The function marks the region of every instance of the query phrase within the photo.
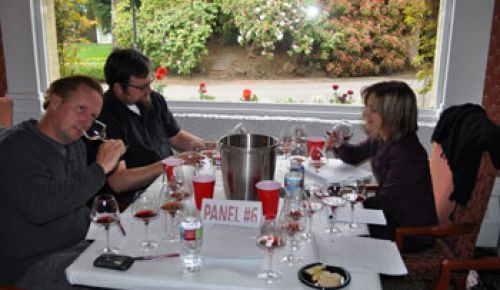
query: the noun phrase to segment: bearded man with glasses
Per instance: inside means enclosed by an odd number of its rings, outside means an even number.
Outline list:
[[[151,84],[153,80],[151,63],[146,56],[134,49],[115,49],[108,57],[104,69],[106,81],[109,86],[108,90],[104,95],[103,109],[98,119],[108,126],[106,134],[109,138],[122,140],[128,148],[116,172],[108,177],[108,185],[115,194],[118,201],[123,204],[130,204],[133,200],[134,192],[146,187],[163,172],[162,160],[174,154],[173,149],[180,151],[191,150],[204,147],[204,140],[180,128],[169,108],[163,96],[151,89]],[[192,158],[192,154],[179,154],[183,158]]]

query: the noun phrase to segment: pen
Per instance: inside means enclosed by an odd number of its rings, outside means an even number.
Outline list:
[[[181,255],[178,253],[169,253],[167,254],[160,254],[156,255],[142,256],[134,257],[133,259],[137,261],[138,260],[150,260],[162,258],[178,257]]]

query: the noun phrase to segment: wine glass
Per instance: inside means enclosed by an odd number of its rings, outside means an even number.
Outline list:
[[[148,251],[154,249],[158,245],[149,238],[149,228],[148,226],[151,220],[157,217],[159,208],[157,199],[153,195],[145,194],[140,194],[135,200],[132,206],[132,213],[134,217],[144,222],[145,228],[145,239],[141,242],[142,250]]]
[[[351,139],[353,135],[354,129],[353,125],[349,122],[345,120],[341,120],[341,121],[333,125],[331,131],[327,132],[329,135],[334,134],[337,139],[338,144],[336,145],[342,145],[342,144],[347,142]]]
[[[119,210],[118,205],[113,195],[109,194],[101,194],[94,198],[91,210],[91,218],[93,222],[99,225],[103,226],[106,232],[106,246],[103,250],[104,253],[118,253],[118,248],[114,247],[110,247],[109,238],[109,230],[110,226],[114,224],[118,221],[119,217],[118,218]]]
[[[317,184],[310,184],[305,186],[302,198],[302,205],[305,213],[308,218],[308,222],[307,231],[301,234],[301,238],[305,240],[310,241],[312,236],[312,227],[313,217],[315,213],[323,209],[323,204],[319,197],[323,195],[323,187]]]
[[[177,167],[174,167],[171,181],[169,181],[169,185],[172,191],[170,195],[176,198],[181,201],[189,198],[192,194],[191,173],[195,171],[195,167],[188,165],[182,165]]]
[[[297,238],[297,234],[304,230],[304,216],[305,214],[302,205],[300,196],[293,196],[285,198],[283,208],[281,212],[280,219],[280,223],[284,230],[287,234],[287,247],[289,250],[288,254],[282,258],[282,262],[290,266],[296,266],[302,262],[302,257],[301,257],[295,253],[301,246],[301,242]]]
[[[364,201],[366,198],[363,183],[357,180],[347,180],[342,182],[341,193],[343,198],[350,204],[351,210],[351,214],[349,228],[353,229],[358,227],[356,223],[354,222],[355,218],[354,219],[355,211],[355,205],[360,202]]]
[[[306,144],[307,136],[307,131],[306,126],[302,124],[303,125],[293,125],[290,130],[292,135],[293,141],[297,143]]]
[[[106,139],[106,133],[107,125],[102,122],[96,119],[97,120],[94,120],[91,126],[87,131],[83,131],[83,133],[84,137],[88,139],[90,141],[97,141],[95,140],[105,141]]]
[[[169,241],[174,241],[178,240],[175,229],[176,229],[174,221],[177,214],[182,208],[182,200],[177,197],[172,195],[172,192],[168,184],[164,184],[160,191],[160,207],[164,213],[164,217],[167,221],[168,224],[164,225],[166,240]]]
[[[321,167],[322,167],[327,164],[327,159],[325,153],[323,149],[319,147],[312,147],[309,153],[310,159],[310,164],[315,168],[317,181],[315,182],[320,183],[319,176],[320,171]]]
[[[346,200],[341,197],[340,191],[341,187],[341,183],[331,183],[327,188],[326,192],[323,192],[323,196],[321,196],[321,201],[331,209],[328,215],[328,228],[324,231],[329,234],[335,234],[340,233],[343,231],[335,225],[336,215],[336,210],[337,208],[346,204]]]
[[[290,130],[286,128],[285,128],[280,131],[279,142],[279,146],[281,154],[283,154],[285,159],[289,158],[288,157],[288,155],[292,150],[292,136]]]
[[[273,270],[273,252],[275,248],[281,247],[284,245],[283,240],[283,229],[277,220],[268,220],[263,217],[261,220],[260,231],[260,235],[256,241],[257,246],[267,251],[267,265],[264,270],[257,275],[258,279],[264,280],[267,284],[272,284],[277,281],[281,278],[281,274],[278,272]]]

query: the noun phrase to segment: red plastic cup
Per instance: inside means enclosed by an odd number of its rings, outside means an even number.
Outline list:
[[[184,165],[184,160],[179,158],[173,157],[163,160],[162,162],[164,166],[164,169],[167,175],[167,180],[171,180],[173,175],[173,171],[174,167],[181,166],[183,163]]]
[[[263,214],[267,220],[271,220],[275,218],[277,214],[279,199],[280,186],[281,186],[279,182],[272,180],[263,180],[256,183],[256,187],[258,196],[262,204],[262,210]]]
[[[326,141],[324,137],[316,136],[318,137],[308,137],[306,147],[308,156],[311,149],[312,149],[316,147],[322,149],[325,145]]]
[[[193,188],[195,199],[197,209],[200,210],[202,203],[202,199],[207,198],[211,199],[213,198],[215,183],[215,176],[206,174],[202,174],[200,175],[196,175],[192,178]]]

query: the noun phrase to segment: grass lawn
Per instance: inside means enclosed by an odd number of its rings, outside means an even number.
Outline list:
[[[78,44],[79,48],[78,57],[82,63],[104,63],[107,57],[112,51],[112,44],[100,44],[92,43],[90,44]]]

